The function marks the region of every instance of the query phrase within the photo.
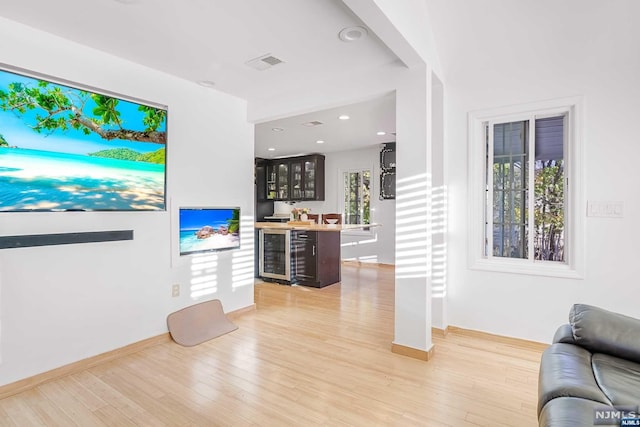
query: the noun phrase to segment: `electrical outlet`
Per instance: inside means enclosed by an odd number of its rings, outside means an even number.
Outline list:
[[[172,287],[172,297],[176,297],[180,296],[180,285],[178,284],[174,284]]]

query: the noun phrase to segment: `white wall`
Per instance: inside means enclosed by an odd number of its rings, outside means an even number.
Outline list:
[[[562,56],[555,55],[553,49],[546,55],[521,56],[490,66],[458,66],[447,82],[447,149],[450,204],[449,243],[449,320],[452,325],[544,342],[550,341],[557,326],[566,322],[571,305],[579,301],[640,317],[638,278],[640,274],[639,252],[640,232],[640,200],[637,196],[640,178],[637,118],[640,111],[640,87],[637,83],[640,72],[640,57],[627,54],[636,48],[629,31],[635,24],[622,15],[616,15],[624,22],[602,26],[594,22],[610,22],[604,13],[615,13],[607,4],[600,13],[593,17],[594,25],[587,25],[595,41],[573,44],[574,48],[561,50]],[[585,200],[624,201],[624,218],[618,219],[587,217],[585,223],[585,277],[579,280],[475,271],[467,267],[467,234],[469,217],[467,206],[467,115],[469,111],[577,95],[585,96],[584,154]],[[524,49],[525,53],[536,52],[535,45]],[[587,206],[579,206],[580,214],[585,215]],[[547,45],[552,47],[559,39]]]
[[[296,202],[294,207],[309,207],[312,213],[342,213],[342,174],[347,171],[368,169],[372,170],[371,205],[371,222],[383,225],[372,229],[367,233],[346,231],[341,233],[341,239],[342,243],[341,256],[343,260],[354,260],[364,262],[387,264],[395,264],[395,200],[379,200],[380,186],[380,145],[375,145],[364,149],[325,153],[325,200],[316,202]],[[275,202],[274,211],[288,214],[293,206],[283,202]]]
[[[246,124],[246,105],[243,101],[37,31],[0,18],[0,37],[3,41],[1,62],[168,106],[168,194],[170,206],[167,212],[112,213],[100,212],[4,213],[0,219],[0,235],[9,235],[131,229],[135,231],[133,241],[10,249],[0,250],[0,384],[5,384],[166,332],[167,313],[195,302],[188,289],[192,279],[191,258],[180,259],[172,242],[177,235],[176,222],[171,219],[179,205],[239,205],[244,216],[253,214],[253,126]],[[240,251],[220,253],[211,268],[217,276],[212,293],[201,299],[220,298],[227,312],[253,304],[252,281],[238,274]],[[171,299],[171,286],[174,282],[182,285],[182,297]],[[251,238],[242,248],[252,254]]]

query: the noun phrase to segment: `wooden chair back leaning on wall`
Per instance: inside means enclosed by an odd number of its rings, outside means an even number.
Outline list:
[[[342,214],[332,213],[328,213],[330,214],[322,214],[322,224],[342,224]],[[329,221],[327,220],[338,220],[336,221]]]
[[[315,224],[318,224],[320,219],[320,215],[318,214],[307,214],[308,221],[309,220],[314,221]]]

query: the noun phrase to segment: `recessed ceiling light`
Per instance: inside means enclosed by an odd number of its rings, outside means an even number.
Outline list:
[[[215,82],[208,80],[201,80],[197,82],[200,85],[204,87],[211,88],[215,86]]]
[[[340,115],[338,118],[338,119],[343,120],[349,120],[350,118],[350,116],[346,115]]]
[[[280,132],[284,131],[284,129],[279,127],[276,127],[272,128],[272,131],[276,132]]]
[[[387,135],[386,134],[386,132],[382,131],[378,131],[377,134],[379,136]]]
[[[275,151],[275,148],[271,147],[270,148],[269,146],[268,151]]]
[[[348,27],[341,30],[338,35],[339,39],[345,42],[351,42],[359,40],[366,37],[368,33],[366,28],[359,26],[352,27]]]
[[[322,144],[326,142],[323,140],[317,140],[316,143],[318,144]]]

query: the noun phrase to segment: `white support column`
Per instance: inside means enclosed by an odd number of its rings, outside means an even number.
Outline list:
[[[395,322],[393,352],[424,360],[428,360],[433,349],[431,334],[431,208],[431,135],[429,131],[431,116],[428,106],[431,88],[431,71],[427,66],[410,72],[398,86],[396,104],[397,130],[396,239],[395,302]]]
[[[448,208],[448,194],[445,177],[444,117],[444,91],[443,84],[433,72],[431,76],[432,86],[430,101],[430,113],[431,121],[429,130],[431,137],[431,148],[432,194],[432,203],[431,207],[432,217],[432,283],[432,326],[445,331],[448,326],[447,307],[447,230]]]

